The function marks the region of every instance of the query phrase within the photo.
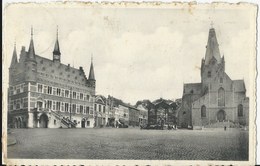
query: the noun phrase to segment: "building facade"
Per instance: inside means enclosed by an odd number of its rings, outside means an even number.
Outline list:
[[[8,111],[9,127],[20,128],[50,128],[71,127],[82,128],[94,126],[94,119],[93,108],[95,100],[95,89],[96,81],[95,79],[93,63],[91,63],[88,79],[82,67],[76,68],[61,63],[61,59],[62,55],[60,51],[58,36],[58,31],[53,53],[53,59],[48,59],[36,54],[35,51],[33,37],[33,32],[31,29],[31,38],[28,52],[24,46],[23,46],[20,53],[20,57],[18,62],[16,48],[14,48],[11,64],[9,70],[8,106]]]
[[[221,58],[216,35],[215,30],[213,27],[209,30],[208,41],[206,51],[205,58],[202,59],[201,66],[201,83],[194,83],[184,84],[183,90],[182,103],[180,108],[178,111],[178,125],[185,128],[188,127],[197,127],[199,128],[203,126],[206,127],[212,126],[219,127],[225,125],[248,125],[249,117],[249,99],[246,95],[246,90],[244,80],[233,80],[229,77],[225,71],[225,60],[223,55]]]

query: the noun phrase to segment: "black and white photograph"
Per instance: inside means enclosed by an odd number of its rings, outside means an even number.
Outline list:
[[[32,3],[9,3],[4,6],[2,71],[2,122],[3,126],[2,145],[4,163],[8,165],[85,165],[210,165],[255,165],[256,159],[256,31],[257,5],[246,3],[235,4],[227,3],[198,4],[194,3],[104,3],[64,2]]]

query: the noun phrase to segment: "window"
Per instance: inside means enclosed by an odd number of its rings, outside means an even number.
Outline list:
[[[50,109],[52,108],[52,101],[48,100],[47,103],[47,108]]]
[[[43,92],[43,85],[42,84],[38,84],[38,92],[41,93]]]
[[[79,105],[76,105],[76,110],[78,114],[79,112]]]
[[[76,109],[76,104],[72,104],[72,112],[75,113]]]
[[[59,111],[60,111],[61,105],[61,103],[60,102],[56,102],[56,110]]]
[[[76,92],[73,92],[73,97],[75,100],[76,96]]]
[[[69,90],[65,90],[65,97],[69,97]]]
[[[16,89],[17,90],[17,94],[21,93],[20,92],[20,85],[18,85]]]
[[[211,71],[208,71],[208,76],[210,79],[211,75]]]
[[[101,112],[101,105],[97,105],[99,106],[98,110],[99,108],[99,112]]]
[[[87,101],[89,101],[90,97],[91,96],[87,95]]]
[[[241,104],[239,104],[237,110],[238,108],[238,116],[241,117],[243,116],[243,105]]]
[[[220,81],[220,83],[223,83],[223,78],[221,76]]]
[[[57,96],[61,96],[61,89],[59,88],[57,88]]]
[[[16,100],[16,109],[20,109],[20,99],[18,100]]]
[[[95,103],[94,107],[94,111],[98,110],[97,109],[97,105]]]
[[[90,121],[87,121],[87,126],[90,126]]]
[[[24,92],[24,84],[22,84],[20,89],[21,93]]]
[[[69,108],[69,104],[67,103],[65,103],[65,112],[68,112]]]
[[[84,106],[80,105],[80,113],[83,113],[83,107]]]
[[[90,109],[87,105],[86,109],[86,113],[89,114],[89,109]]]
[[[105,113],[105,106],[103,106],[103,113]]]
[[[83,100],[83,93],[80,93],[80,99]]]
[[[221,87],[220,89],[219,87],[218,94],[218,106],[225,106],[225,90]]]
[[[54,125],[56,125],[56,119],[54,119]]]
[[[206,117],[206,107],[203,105],[201,108],[201,117]]]
[[[48,86],[48,91],[47,92],[48,94],[52,94],[52,87]]]

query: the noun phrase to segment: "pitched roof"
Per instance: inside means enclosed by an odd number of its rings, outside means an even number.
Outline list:
[[[189,84],[184,84],[183,95],[186,94],[200,94],[201,92],[202,85],[201,87],[202,84],[200,83],[187,83]]]
[[[245,92],[246,90],[244,82],[244,80],[233,80],[233,85],[235,93],[236,92]]]
[[[94,70],[93,63],[91,60],[91,64],[89,74],[89,80],[95,80]]]

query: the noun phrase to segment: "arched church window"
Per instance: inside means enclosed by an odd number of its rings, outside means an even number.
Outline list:
[[[221,76],[220,81],[220,83],[223,83],[223,78]]]
[[[225,92],[224,88],[220,87],[222,88],[219,88],[218,93],[218,106],[225,106]]]
[[[241,117],[243,116],[243,105],[241,104],[239,104],[237,110],[238,108],[238,116]]]
[[[211,71],[208,71],[208,76],[210,79],[211,75]]]
[[[206,108],[204,104],[201,108],[201,117],[206,117]]]

